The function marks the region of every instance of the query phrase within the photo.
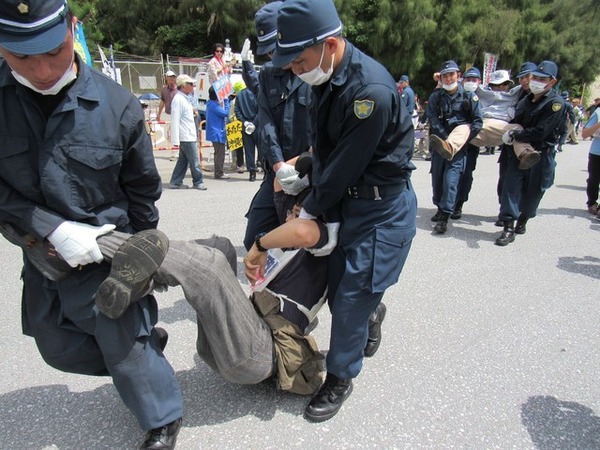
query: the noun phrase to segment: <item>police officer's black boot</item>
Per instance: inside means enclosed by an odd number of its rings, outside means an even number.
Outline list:
[[[256,181],[256,170],[250,170],[249,173],[249,181],[254,182],[252,181]]]
[[[514,229],[515,234],[517,234],[521,235],[526,233],[526,226],[528,219],[527,217],[522,214],[521,214],[518,219],[516,223],[515,230]]]
[[[434,228],[434,233],[439,234],[444,234],[447,230],[447,224],[449,216],[449,214],[447,213],[442,212],[439,219]]]
[[[511,243],[515,240],[515,236],[514,221],[510,220],[511,221],[504,221],[504,229],[500,237],[495,240],[495,245],[501,246],[505,246]]]
[[[451,216],[450,217],[451,219],[456,220],[460,219],[462,216],[462,207],[464,203],[464,201],[457,201],[456,206],[455,204],[454,210]]]
[[[339,410],[344,402],[350,395],[353,388],[352,379],[341,379],[328,372],[324,383],[320,389],[307,406],[304,415],[307,420],[314,422],[322,422],[327,420],[334,416]]]
[[[372,357],[377,351],[380,345],[382,336],[381,330],[381,326],[386,314],[387,309],[384,303],[382,301],[368,319],[368,336],[367,343],[364,350],[364,357]]]
[[[436,213],[431,217],[431,221],[433,222],[437,222],[439,221],[441,216],[443,213],[439,208]]]

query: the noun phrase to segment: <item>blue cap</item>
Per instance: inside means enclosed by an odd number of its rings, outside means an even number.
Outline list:
[[[332,0],[285,0],[279,10],[277,21],[278,38],[272,61],[274,65],[279,67],[286,66],[299,56],[304,50],[323,41],[328,37],[341,34],[343,27]]]
[[[440,75],[442,75],[446,73],[454,72],[458,72],[459,68],[456,62],[452,60],[450,60],[443,63],[440,69]]]
[[[0,5],[0,46],[15,54],[30,55],[44,54],[53,50],[60,46],[66,38],[67,32],[67,16],[69,9],[66,0],[1,0]]]
[[[516,78],[520,78],[531,73],[532,72],[537,69],[537,65],[535,63],[531,62],[525,62],[520,66],[520,70]]]
[[[257,11],[254,17],[257,39],[258,43],[257,48],[257,55],[264,55],[273,51],[275,47],[277,39],[277,13],[283,1],[275,1],[264,6]]]
[[[471,67],[463,74],[463,78],[476,78],[481,79],[481,75],[479,69],[475,67]]]
[[[402,75],[399,80],[399,82],[409,82],[409,77],[406,75]]]
[[[569,97],[569,93],[568,91],[564,91],[561,93],[561,97],[565,99],[568,99]]]
[[[557,78],[558,70],[556,63],[546,60],[548,61],[542,61],[536,69],[532,73],[533,76],[548,78]]]

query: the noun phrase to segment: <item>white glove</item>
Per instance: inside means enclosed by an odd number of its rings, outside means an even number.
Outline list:
[[[288,195],[295,196],[297,195],[310,185],[310,182],[307,176],[300,178],[296,175],[294,177],[290,177],[290,181],[288,183],[288,179],[284,179],[280,180],[280,183],[284,192]]]
[[[290,179],[286,182],[290,183],[292,182],[291,177],[297,177],[298,173],[294,167],[294,166],[288,164],[284,162],[276,172],[276,177],[280,185],[283,179]]]
[[[106,234],[115,229],[115,225],[111,224],[107,224],[100,227],[90,225],[71,221],[65,221],[54,230],[47,238],[63,259],[72,267],[76,267],[80,265],[85,265],[94,262],[98,263],[102,261],[103,257],[96,241],[96,237]]]
[[[247,38],[246,38],[243,45],[240,55],[241,55],[241,60],[243,61],[247,61],[249,60],[250,40]]]
[[[328,241],[326,245],[320,248],[311,249],[307,249],[307,251],[314,255],[319,257],[324,256],[331,254],[334,249],[337,245],[338,239],[338,234],[340,226],[340,222],[335,222],[331,223],[327,223],[326,225],[328,232]]]
[[[255,123],[253,123],[249,121],[245,121],[244,124],[245,129],[245,133],[249,135],[253,133],[254,132],[256,128],[254,124]]]
[[[504,144],[508,145],[512,145],[514,141],[513,134],[513,130],[508,130],[510,131],[506,131],[502,136],[502,140]]]
[[[313,220],[317,217],[309,213],[302,207],[300,212],[298,216],[299,219]]]

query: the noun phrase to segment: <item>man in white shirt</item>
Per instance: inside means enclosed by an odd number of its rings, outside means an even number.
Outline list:
[[[187,96],[194,91],[194,80],[186,74],[177,77],[176,82],[178,90],[172,101],[171,108],[171,140],[173,147],[179,149],[179,156],[173,171],[170,182],[170,188],[175,189],[186,189],[189,187],[183,183],[188,165],[192,174],[193,188],[200,190],[205,190],[207,189],[203,182],[202,172],[200,166],[197,148],[197,129],[194,118],[193,108]]]

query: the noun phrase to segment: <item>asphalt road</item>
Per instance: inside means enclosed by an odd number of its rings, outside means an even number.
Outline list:
[[[165,354],[174,367],[185,397],[186,413],[177,449],[359,449],[600,449],[599,319],[600,315],[600,221],[590,217],[585,209],[585,184],[589,141],[570,146],[557,156],[558,164],[555,183],[542,201],[538,217],[530,221],[527,233],[504,249],[493,245],[501,230],[493,225],[498,211],[496,195],[497,165],[495,156],[480,155],[473,190],[461,220],[451,222],[447,235],[432,235],[429,163],[417,158],[413,181],[419,200],[418,232],[401,280],[384,295],[388,309],[382,346],[375,357],[366,361],[351,396],[336,417],[321,424],[310,424],[301,417],[307,398],[278,392],[269,381],[256,386],[233,386],[211,370],[195,355],[195,316],[178,288],[159,295],[161,325],[171,334]],[[31,339],[22,335],[20,322],[21,252],[2,239],[0,246],[4,299],[0,331],[0,448],[15,450],[48,449],[136,449],[144,434],[122,403],[109,379],[61,373],[45,365]],[[248,183],[246,175],[232,174],[231,181],[214,180],[206,173],[207,192],[165,190],[159,204],[162,216],[160,227],[173,239],[203,238],[215,233],[229,237],[236,244],[241,265],[245,212],[259,183]],[[323,311],[315,337],[324,351],[328,348],[329,315]],[[166,183],[173,167],[166,152],[156,152],[157,164]]]

